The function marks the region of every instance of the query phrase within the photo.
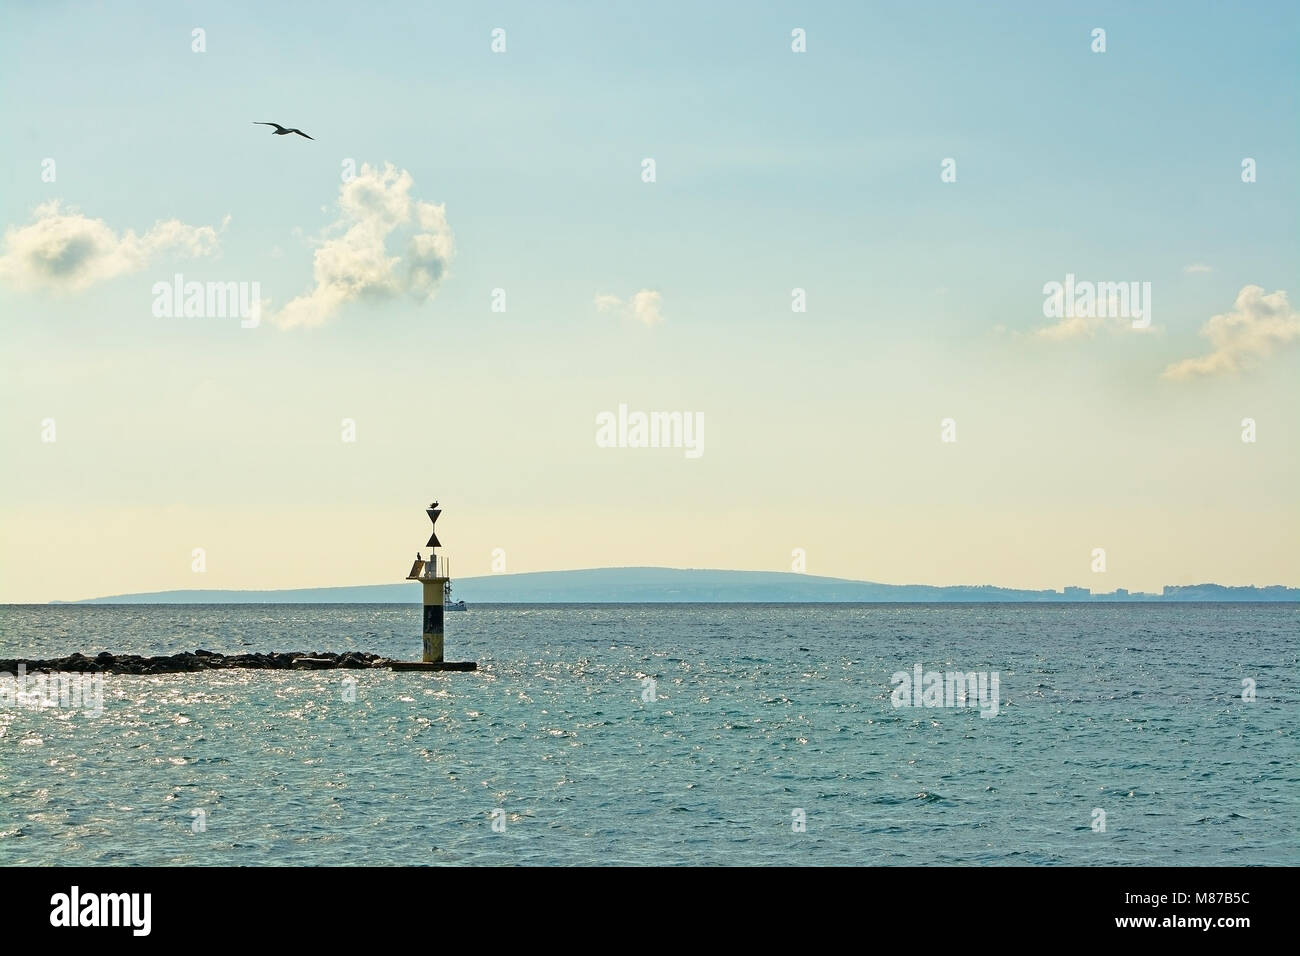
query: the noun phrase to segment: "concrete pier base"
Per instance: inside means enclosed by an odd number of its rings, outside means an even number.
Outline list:
[[[472,661],[466,662],[426,661],[394,661],[389,664],[392,671],[477,671],[477,663]]]

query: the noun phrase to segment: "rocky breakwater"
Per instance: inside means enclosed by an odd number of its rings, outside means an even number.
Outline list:
[[[388,666],[392,661],[377,655],[353,651],[340,654],[316,652],[279,652],[226,655],[201,649],[171,655],[147,657],[129,654],[116,655],[106,651],[91,657],[78,653],[65,657],[50,659],[0,659],[0,673],[16,674],[21,666],[27,673],[109,673],[151,675],[242,668],[272,670],[307,669],[364,669]]]

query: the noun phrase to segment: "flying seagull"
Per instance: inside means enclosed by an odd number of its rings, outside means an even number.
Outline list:
[[[273,131],[273,135],[284,135],[294,133],[314,141],[314,138],[296,128],[285,128],[276,123],[266,122],[254,121],[254,125],[266,125],[276,127]]]

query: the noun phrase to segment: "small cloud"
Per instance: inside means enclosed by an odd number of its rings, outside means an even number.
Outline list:
[[[314,288],[290,301],[272,319],[283,328],[315,327],[329,320],[346,304],[361,298],[386,298],[405,293],[421,303],[436,295],[454,251],[454,239],[446,218],[444,205],[411,200],[411,174],[386,162],[382,171],[364,163],[359,174],[339,188],[338,219],[325,229],[317,244],[313,266]],[[405,257],[389,255],[386,246],[389,236],[413,223],[415,229],[404,245]]]
[[[218,231],[211,226],[193,227],[176,220],[159,221],[142,235],[128,230],[119,235],[103,219],[92,219],[71,208],[64,211],[56,200],[37,206],[32,223],[7,229],[0,253],[0,278],[20,287],[42,287],[80,291],[96,283],[142,270],[153,257],[166,251],[194,257],[212,254],[218,247]]]
[[[1213,316],[1202,328],[1200,334],[1209,339],[1214,348],[1209,354],[1180,361],[1167,367],[1162,374],[1163,379],[1185,380],[1239,372],[1254,366],[1274,353],[1300,340],[1300,315],[1289,304],[1286,292],[1280,290],[1268,295],[1261,286],[1249,285],[1241,289],[1230,312]]]
[[[1064,288],[1061,283],[1054,282],[1049,285],[1054,287],[1050,292],[1045,288],[1046,299],[1044,309],[1045,314],[1060,318],[1052,325],[1035,329],[1033,334],[1040,338],[1055,341],[1061,341],[1092,336],[1108,320],[1096,316],[1074,315],[1066,316],[1067,306]]]
[[[1102,318],[1073,316],[1061,319],[1053,325],[1037,329],[1033,332],[1037,337],[1055,341],[1062,341],[1094,335],[1099,328],[1108,321]]]
[[[631,306],[632,314],[637,320],[649,325],[653,325],[664,320],[660,310],[661,296],[658,291],[642,290],[633,295]]]
[[[1183,267],[1183,273],[1188,274],[1196,274],[1213,272],[1212,267],[1202,264],[1192,264]]]
[[[412,236],[407,245],[408,270],[406,288],[407,292],[419,301],[424,301],[434,296],[446,272],[447,265],[454,251],[454,244],[451,230],[446,220],[445,205],[419,202],[416,205],[416,218],[419,227],[422,231]]]
[[[644,289],[637,292],[626,302],[615,295],[599,294],[595,297],[595,304],[598,311],[606,313],[617,313],[636,320],[648,326],[652,326],[663,321],[661,309],[661,293],[652,290]]]
[[[1053,324],[1033,329],[1032,336],[1056,342],[1093,337],[1102,330],[1151,332],[1151,282],[1112,282],[1074,281],[1072,276],[1067,276],[1067,284],[1052,280],[1043,287],[1045,316],[1056,320]],[[1068,296],[1066,285],[1071,285]]]

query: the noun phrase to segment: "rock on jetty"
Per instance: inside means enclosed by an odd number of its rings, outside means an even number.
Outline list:
[[[115,655],[105,650],[92,658],[79,653],[66,657],[44,660],[0,659],[0,673],[16,674],[21,664],[27,672],[79,672],[137,674],[146,675],[242,668],[277,670],[294,669],[363,669],[389,666],[393,661],[377,655],[352,651],[341,654],[293,652],[255,653],[227,655],[200,649],[195,651],[162,656]]]

